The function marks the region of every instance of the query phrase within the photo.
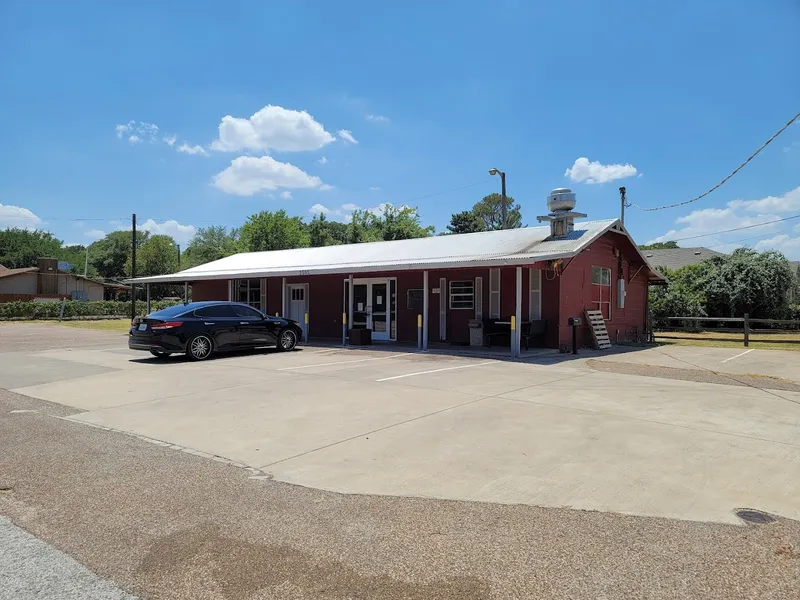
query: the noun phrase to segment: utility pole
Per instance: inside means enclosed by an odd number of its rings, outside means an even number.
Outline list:
[[[132,243],[131,266],[131,279],[134,279],[136,275],[136,248],[137,244],[136,235],[136,214],[132,213]],[[136,285],[131,281],[131,321],[136,317]]]
[[[87,277],[88,269],[88,261],[89,249],[87,245],[86,249],[85,262],[84,277]]]
[[[501,172],[501,185],[502,221],[502,226],[503,230],[508,228],[507,217],[507,207],[506,184],[506,176],[505,172]]]
[[[489,170],[490,175],[494,176],[499,174],[501,178],[501,229],[507,229],[507,208],[506,185],[506,173],[494,168]]]
[[[176,244],[177,250],[178,267],[180,268],[181,258],[181,249],[180,244]]]
[[[620,214],[620,222],[624,225],[625,212],[626,204],[626,187],[622,186],[619,189],[621,203]]]

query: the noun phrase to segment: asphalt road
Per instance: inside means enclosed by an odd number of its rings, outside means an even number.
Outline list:
[[[733,526],[562,509],[406,498],[342,495],[256,478],[243,469],[124,435],[57,418],[69,409],[0,390],[0,474],[12,491],[0,494],[0,514],[79,561],[101,577],[144,599],[401,599],[622,598],[787,599],[800,594],[800,523],[782,519],[764,526]]]

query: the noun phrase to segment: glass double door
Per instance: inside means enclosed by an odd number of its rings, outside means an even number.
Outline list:
[[[389,340],[391,331],[389,303],[389,280],[371,280],[364,282],[355,281],[353,285],[353,303],[352,312],[353,316],[352,323],[353,328],[363,328],[372,329],[372,340]]]

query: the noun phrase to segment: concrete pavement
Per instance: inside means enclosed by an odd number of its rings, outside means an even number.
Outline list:
[[[579,359],[558,364],[524,364],[475,358],[364,350],[308,349],[286,355],[271,351],[227,357],[195,365],[176,357],[162,362],[114,346],[38,352],[27,355],[30,362],[45,361],[55,374],[53,381],[14,388],[19,393],[73,407],[72,419],[163,441],[256,468],[279,480],[334,491],[579,508],[695,520],[737,523],[733,509],[749,506],[800,519],[800,428],[800,393],[595,372]],[[70,373],[77,368],[102,369],[76,378],[60,379],[54,362]],[[0,384],[19,375],[4,373],[0,365]]]
[[[784,519],[765,526],[739,526],[530,506],[339,494],[251,477],[246,470],[52,416],[70,411],[60,406],[0,390],[0,472],[13,489],[0,495],[0,514],[78,560],[93,572],[137,597],[159,600],[342,600],[360,598],[379,600],[507,600],[523,598],[629,600],[633,599],[780,600],[796,597],[800,586],[800,523]]]

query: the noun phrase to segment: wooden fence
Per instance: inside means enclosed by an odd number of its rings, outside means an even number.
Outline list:
[[[668,331],[696,332],[700,330],[707,332],[722,333],[742,333],[744,346],[749,346],[749,342],[784,343],[800,343],[800,334],[797,339],[780,339],[776,338],[768,339],[764,338],[754,339],[752,335],[763,335],[770,336],[775,334],[800,333],[800,320],[759,319],[750,317],[746,312],[743,317],[668,317],[669,322],[680,322],[684,325],[670,325]],[[668,336],[672,339],[686,339],[695,340],[697,337],[681,336]],[[701,326],[706,323],[719,323],[723,326],[710,328]],[[753,323],[768,327],[754,328]]]

